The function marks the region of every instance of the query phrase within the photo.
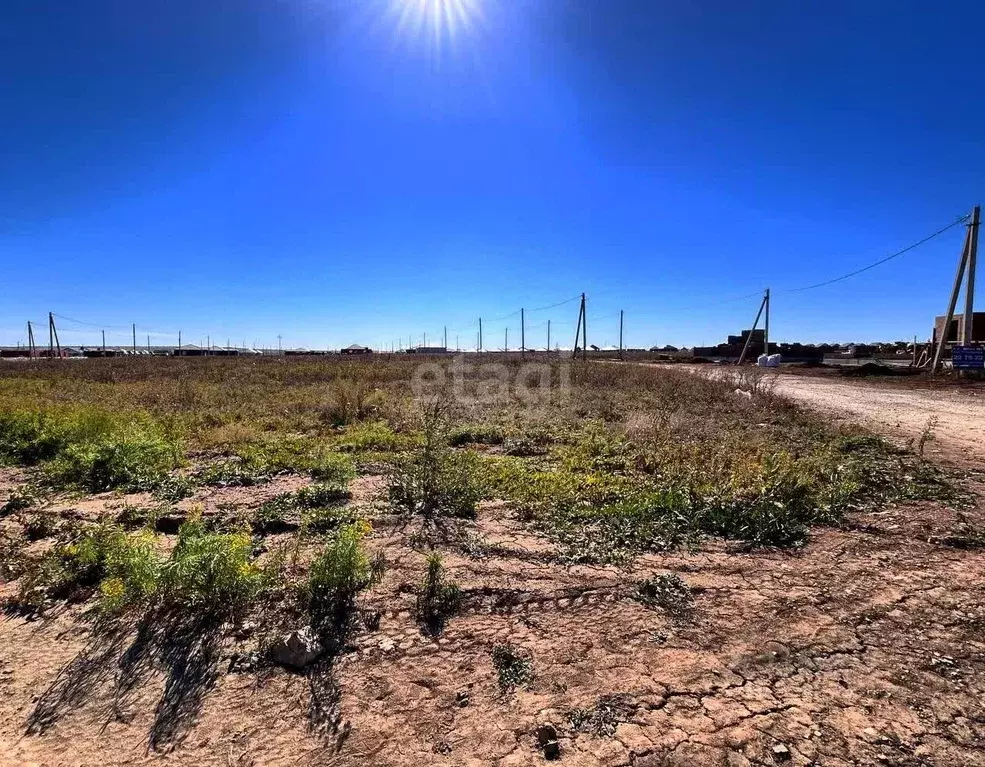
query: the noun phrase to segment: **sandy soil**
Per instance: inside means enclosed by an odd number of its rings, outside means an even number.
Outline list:
[[[384,551],[390,564],[384,580],[359,600],[366,622],[334,664],[319,663],[300,674],[276,668],[235,670],[252,637],[195,635],[152,652],[133,630],[110,637],[97,635],[79,605],[34,622],[11,616],[0,621],[0,765],[353,765],[407,767],[426,765],[521,765],[546,763],[535,734],[542,722],[554,725],[560,737],[561,764],[651,767],[706,765],[985,765],[985,552],[952,539],[958,515],[925,504],[858,516],[842,529],[820,531],[803,552],[741,554],[712,541],[695,553],[645,557],[629,573],[612,568],[563,567],[554,561],[550,543],[530,532],[499,505],[489,503],[463,532],[471,533],[469,548],[446,546],[446,566],[466,591],[466,609],[436,637],[425,634],[413,618],[413,592],[425,566],[418,529],[387,517],[377,520],[370,546]],[[695,589],[695,611],[681,619],[633,600],[633,580],[667,571],[678,573]],[[531,658],[534,676],[529,687],[503,692],[492,663],[493,646],[509,642]],[[211,514],[220,503],[253,505],[261,494],[251,488],[237,498],[231,489],[196,499]],[[581,728],[571,716],[579,708],[596,712]],[[979,530],[985,522],[985,507],[966,516]],[[371,495],[374,481],[362,479],[361,491]],[[11,472],[1,478],[8,486],[22,477]]]
[[[802,378],[780,375],[777,381],[777,392],[815,408],[841,417],[859,421],[874,430],[903,441],[918,440],[928,424],[932,424],[933,441],[928,444],[927,451],[961,463],[985,463],[985,398],[975,392],[915,389],[867,385],[860,382],[819,378]]]

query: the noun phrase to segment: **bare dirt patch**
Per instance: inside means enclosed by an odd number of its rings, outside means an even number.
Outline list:
[[[361,598],[360,608],[381,613],[378,628],[360,632],[338,663],[339,719],[330,737],[312,730],[309,712],[315,690],[309,678],[289,672],[221,673],[207,691],[197,716],[170,753],[148,752],[148,742],[172,668],[156,658],[145,682],[122,709],[114,705],[128,638],[102,656],[77,606],[38,623],[10,617],[1,623],[0,761],[9,764],[128,764],[162,759],[175,764],[529,764],[544,761],[536,736],[538,725],[549,722],[558,732],[563,765],[985,764],[985,609],[985,551],[941,544],[956,517],[924,503],[853,517],[843,529],[821,531],[801,553],[734,554],[725,544],[709,543],[693,554],[647,555],[630,573],[607,567],[563,568],[544,560],[545,543],[494,506],[484,508],[468,532],[495,545],[478,556],[447,553],[444,563],[466,594],[465,608],[437,638],[423,632],[413,616],[413,598],[399,587],[419,580],[425,553],[410,547],[417,529],[378,525],[369,545],[386,551],[392,566],[383,582]],[[633,580],[669,571],[680,574],[695,591],[695,611],[683,621],[633,599]],[[530,654],[533,676],[530,686],[503,692],[491,661],[493,647],[508,643]],[[58,695],[54,721],[40,734],[25,732],[39,705],[49,704]],[[226,639],[217,651],[224,672],[237,652],[236,639]],[[981,527],[985,520],[981,506],[965,517]],[[596,726],[583,726],[578,711],[594,712]],[[77,685],[66,694],[64,684],[75,673]],[[604,707],[616,695],[621,706]]]

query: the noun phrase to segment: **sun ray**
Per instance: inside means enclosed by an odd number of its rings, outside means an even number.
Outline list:
[[[398,33],[411,34],[419,38],[427,37],[438,52],[447,45],[453,45],[458,38],[473,30],[483,16],[479,0],[390,0],[396,13]]]

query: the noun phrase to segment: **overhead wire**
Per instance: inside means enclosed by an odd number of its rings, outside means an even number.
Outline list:
[[[870,270],[901,256],[934,239],[948,231],[952,228],[967,221],[971,217],[966,214],[946,226],[923,238],[875,262],[854,271],[829,280],[806,286],[778,291],[782,293],[792,293],[805,291],[827,286],[850,278]]]

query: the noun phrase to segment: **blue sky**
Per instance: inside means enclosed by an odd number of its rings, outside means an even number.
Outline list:
[[[0,34],[0,263],[7,278],[0,306],[0,343],[23,341],[27,319],[44,322],[49,311],[96,327],[59,320],[63,343],[94,343],[104,325],[112,344],[128,341],[131,321],[155,343],[205,340],[323,347],[437,337],[447,324],[451,343],[474,344],[476,316],[485,316],[487,346],[519,338],[519,318],[492,319],[588,293],[590,342],[616,343],[619,309],[625,309],[629,345],[714,343],[750,323],[762,287],[774,290],[773,336],[776,340],[841,341],[928,336],[933,315],[943,312],[963,236],[961,227],[863,276],[814,291],[784,293],[861,267],[937,230],[980,201],[985,167],[980,52],[964,31],[981,26],[985,12],[975,3],[584,0],[175,0],[167,2],[7,0]],[[528,345],[543,341],[546,319],[570,346],[577,303],[530,314]],[[442,9],[457,21],[435,23]]]

